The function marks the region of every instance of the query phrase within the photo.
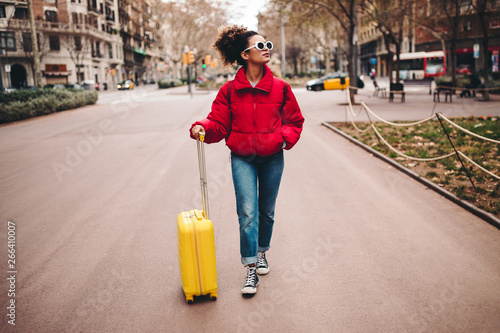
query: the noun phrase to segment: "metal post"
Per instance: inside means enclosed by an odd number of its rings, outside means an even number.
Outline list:
[[[3,92],[4,90],[3,79],[2,72],[2,68],[3,66],[1,60],[0,63],[0,92]],[[0,54],[4,54],[3,53],[3,50],[0,50],[1,51],[2,51]]]
[[[35,85],[37,88],[41,88],[41,76],[39,58],[38,51],[38,47],[36,31],[34,16],[32,0],[28,0],[28,7],[30,23],[31,33],[32,47],[34,63],[35,73]]]
[[[436,115],[443,129],[443,130],[447,137],[457,157],[465,171],[475,191],[477,191],[475,186],[469,173],[458,153],[458,152],[455,147],[443,124],[440,118],[439,113],[436,113]]]
[[[284,79],[286,76],[286,59],[285,32],[285,25],[284,27],[285,20],[284,15],[282,12],[281,21],[281,34],[282,54],[282,74]]]

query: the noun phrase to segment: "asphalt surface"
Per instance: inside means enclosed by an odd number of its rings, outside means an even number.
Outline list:
[[[216,92],[185,95],[185,87],[159,92],[153,87],[141,87],[131,92],[102,92],[99,104],[0,127],[0,218],[3,224],[0,243],[7,244],[9,221],[15,222],[16,273],[9,275],[7,246],[3,245],[3,274],[0,293],[3,312],[0,328],[2,332],[375,332],[498,332],[500,328],[500,231],[322,126],[321,121],[344,121],[346,95],[342,92],[309,92],[302,88],[293,89],[306,118],[302,139],[285,157],[285,171],[277,203],[275,231],[268,256],[271,272],[262,278],[256,296],[244,299],[240,293],[245,271],[240,263],[238,229],[228,151],[223,143],[206,147],[211,216],[215,226],[219,292],[219,300],[197,299],[194,305],[186,304],[181,288],[177,259],[176,216],[182,211],[201,207],[195,142],[188,138],[189,124],[206,115]],[[425,87],[408,87],[405,103],[372,96],[368,86],[357,95],[383,117],[390,120],[421,119],[430,116],[433,107],[448,116],[500,115],[500,103],[462,100],[434,105]],[[7,322],[10,300],[15,299],[15,327]],[[12,284],[9,276],[15,275],[15,297],[7,296]]]

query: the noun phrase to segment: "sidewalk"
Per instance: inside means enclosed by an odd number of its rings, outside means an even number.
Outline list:
[[[444,94],[441,97],[441,102],[435,103],[428,84],[420,85],[413,83],[405,84],[405,102],[401,102],[401,97],[399,94],[394,96],[394,101],[389,103],[389,94],[387,91],[384,97],[382,92],[378,91],[378,96],[376,96],[373,81],[365,78],[365,87],[359,90],[355,98],[355,104],[353,107],[355,111],[359,110],[361,102],[364,102],[370,109],[383,118],[387,120],[417,120],[425,118],[439,112],[448,117],[467,117],[472,116],[477,117],[496,116],[500,116],[500,95],[496,95],[490,94],[490,101],[482,101],[476,98],[461,98],[456,94],[452,96],[452,101],[445,102]],[[380,88],[385,88],[389,92],[389,82],[388,78],[377,78],[377,82]],[[365,115],[361,115],[356,121],[369,121]]]

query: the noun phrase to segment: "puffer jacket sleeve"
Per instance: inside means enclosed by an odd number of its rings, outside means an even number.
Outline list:
[[[287,92],[285,102],[282,111],[282,125],[281,132],[284,139],[286,143],[285,150],[291,149],[298,141],[302,132],[303,124],[305,120],[301,112],[300,108],[292,91],[288,83],[284,83],[287,85]]]
[[[205,119],[193,123],[190,129],[190,134],[193,139],[191,129],[196,125],[202,125],[205,129],[206,132],[205,137],[205,143],[215,143],[220,141],[225,138],[229,134],[231,126],[231,114],[227,97],[228,82],[226,82],[220,90],[212,104],[212,108],[211,111]]]

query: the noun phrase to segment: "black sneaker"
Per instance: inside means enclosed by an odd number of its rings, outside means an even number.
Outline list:
[[[265,256],[265,253],[263,252],[258,252],[258,257],[256,273],[260,275],[264,275],[268,274],[269,270],[269,266]]]
[[[244,294],[254,294],[257,292],[257,288],[256,288],[259,282],[258,275],[257,277],[256,271],[256,267],[254,266],[247,266],[247,272],[246,281],[244,286],[241,290],[243,295]]]

